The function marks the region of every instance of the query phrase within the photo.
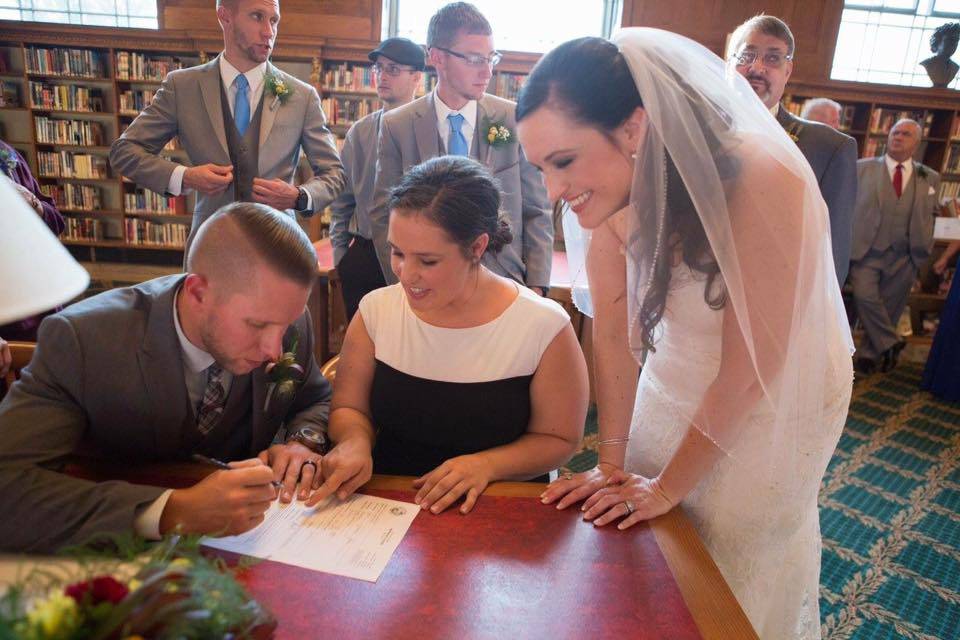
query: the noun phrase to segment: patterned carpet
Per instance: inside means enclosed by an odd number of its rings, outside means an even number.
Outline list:
[[[918,388],[923,365],[905,362],[893,372],[857,379],[846,428],[820,490],[821,522],[824,544],[821,580],[822,631],[824,640],[875,640],[893,638],[953,640],[960,638],[960,404],[940,403]],[[591,410],[583,448],[568,465],[574,472],[592,467],[596,460],[596,416]]]

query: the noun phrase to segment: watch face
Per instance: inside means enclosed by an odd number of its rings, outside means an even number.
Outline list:
[[[307,427],[303,427],[297,434],[298,438],[305,444],[312,446],[319,447],[325,445],[325,438],[322,433],[314,429]]]

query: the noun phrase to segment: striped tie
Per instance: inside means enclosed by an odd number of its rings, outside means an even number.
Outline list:
[[[197,427],[199,432],[205,436],[217,425],[224,410],[225,392],[223,385],[223,369],[214,362],[207,370],[207,383],[197,416]]]

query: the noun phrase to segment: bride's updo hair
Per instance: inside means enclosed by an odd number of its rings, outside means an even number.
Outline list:
[[[489,239],[486,251],[497,253],[513,240],[509,224],[500,211],[501,195],[497,182],[479,162],[463,156],[441,156],[426,161],[410,169],[391,191],[387,206],[392,215],[421,215],[442,229],[453,242],[458,245],[466,258],[471,258],[471,246],[480,235],[486,233]]]
[[[625,123],[635,110],[644,106],[628,64],[615,44],[599,37],[585,37],[563,43],[548,53],[534,66],[519,95],[516,116],[518,123],[544,106],[558,110],[576,122],[595,129],[614,142],[613,131]],[[653,352],[654,330],[662,318],[670,283],[674,250],[680,249],[684,263],[707,276],[703,299],[713,309],[723,308],[727,292],[716,281],[719,271],[701,222],[687,190],[672,159],[667,154],[667,193],[663,237],[668,246],[662,248],[653,269],[653,278],[641,304],[639,321],[643,346]],[[655,211],[637,211],[641,237],[628,239],[631,244],[636,243],[643,255],[654,255],[657,224]]]

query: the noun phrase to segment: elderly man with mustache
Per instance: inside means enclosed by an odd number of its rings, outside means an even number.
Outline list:
[[[795,49],[794,37],[787,24],[777,17],[761,14],[746,21],[735,30],[729,41],[728,56],[729,64],[748,81],[761,100],[796,143],[812,168],[829,211],[832,248],[838,282],[841,287],[846,279],[850,263],[854,206],[857,192],[857,145],[853,138],[822,124],[797,118],[780,104],[787,83],[792,72]]]

